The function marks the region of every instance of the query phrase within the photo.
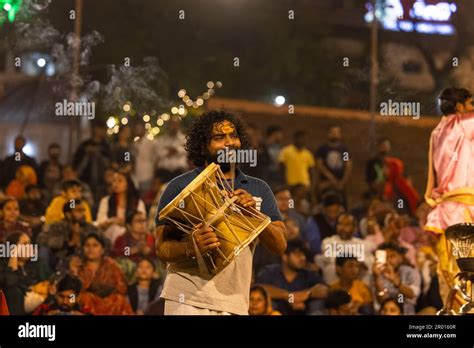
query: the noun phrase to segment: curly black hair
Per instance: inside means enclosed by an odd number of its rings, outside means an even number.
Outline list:
[[[212,110],[201,115],[196,118],[187,130],[186,135],[186,143],[185,148],[188,153],[188,157],[193,164],[197,166],[201,166],[205,164],[206,156],[206,149],[211,140],[212,129],[215,124],[225,121],[232,123],[236,130],[240,140],[242,149],[248,149],[250,145],[245,128],[245,124],[239,117],[224,110]]]

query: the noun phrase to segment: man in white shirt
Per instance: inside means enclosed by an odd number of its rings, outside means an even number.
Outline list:
[[[335,263],[336,257],[354,257],[365,265],[370,271],[374,261],[372,252],[376,247],[369,242],[352,236],[356,229],[357,223],[354,217],[351,214],[343,213],[337,219],[337,223],[336,228],[337,234],[333,236],[325,238],[322,242],[321,255],[316,255],[315,260],[322,270],[324,279],[327,284],[332,284],[338,280]],[[370,280],[369,272],[365,272],[361,278],[368,284]]]
[[[160,178],[162,182],[167,182],[178,175],[183,173],[188,170],[188,166],[187,153],[185,149],[186,139],[185,135],[180,130],[180,121],[178,117],[174,117],[168,122],[166,132],[165,134],[161,135],[157,138],[155,151],[157,160],[156,164],[157,174]]]

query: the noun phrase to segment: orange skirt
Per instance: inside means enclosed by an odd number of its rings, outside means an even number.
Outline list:
[[[127,299],[124,295],[118,294],[112,294],[108,296],[103,298],[93,293],[89,292],[82,292],[80,296],[80,301],[83,306],[89,308],[91,312],[95,315],[132,315],[133,311]]]

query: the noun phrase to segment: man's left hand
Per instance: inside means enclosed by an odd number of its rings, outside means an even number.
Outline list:
[[[256,208],[256,201],[254,200],[252,195],[243,189],[238,189],[229,195],[231,196],[229,197],[238,196],[238,200],[235,202],[239,205],[245,208]]]

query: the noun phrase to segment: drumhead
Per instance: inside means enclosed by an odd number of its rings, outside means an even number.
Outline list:
[[[201,187],[203,183],[208,179],[206,178],[213,175],[220,167],[218,164],[212,163],[204,169],[198,176],[189,183],[183,191],[179,194],[168,204],[160,211],[159,215],[159,219],[163,220],[179,205],[181,201],[183,201],[195,190]]]

